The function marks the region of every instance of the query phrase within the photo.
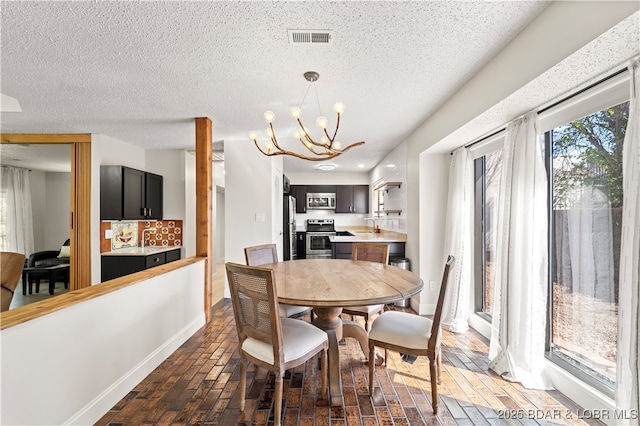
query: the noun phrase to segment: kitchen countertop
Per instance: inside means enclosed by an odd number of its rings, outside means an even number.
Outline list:
[[[397,242],[406,242],[406,234],[399,233],[388,231],[382,231],[379,233],[374,233],[370,230],[359,230],[345,229],[353,235],[351,236],[330,236],[329,239],[331,243],[336,243],[347,242],[345,243],[362,242],[386,243]]]
[[[176,249],[180,249],[182,246],[149,246],[145,247],[133,247],[115,250],[108,252],[104,252],[100,254],[103,256],[143,256],[152,255],[158,253],[170,251]]]

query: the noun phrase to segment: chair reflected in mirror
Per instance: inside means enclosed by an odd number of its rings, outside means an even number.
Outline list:
[[[1,312],[7,311],[11,304],[15,290],[20,280],[25,261],[25,255],[20,253],[10,252],[0,252],[0,298]]]

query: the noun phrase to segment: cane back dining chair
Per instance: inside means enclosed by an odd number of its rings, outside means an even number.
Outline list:
[[[389,311],[382,314],[374,320],[369,335],[369,359],[373,359],[375,347],[385,348],[385,363],[388,358],[387,350],[389,349],[410,355],[419,356],[427,356],[429,360],[433,410],[436,415],[438,411],[437,387],[440,380],[441,354],[441,332],[440,323],[450,270],[454,267],[455,258],[449,254],[446,262],[435,312],[432,320],[418,315],[396,311]],[[373,385],[374,363],[369,363],[369,392],[373,395]]]
[[[388,263],[388,249],[390,247],[386,244],[364,243],[352,243],[352,260],[357,260],[375,262],[386,264]],[[379,305],[374,305],[351,307],[343,309],[343,313],[353,316],[363,316],[365,323],[365,330],[369,331],[370,318],[375,314],[384,311],[384,304],[377,304]]]
[[[274,418],[276,426],[281,424],[283,377],[286,370],[303,364],[317,354],[321,354],[321,366],[318,372],[321,376],[321,398],[325,399],[327,391],[327,360],[328,338],[326,333],[310,323],[279,316],[275,276],[272,270],[264,268],[247,266],[233,263],[226,263],[226,268],[239,343],[239,351],[241,358],[240,369],[240,411],[244,410],[246,390],[246,363],[250,362],[275,373]]]
[[[278,262],[277,252],[277,248],[275,244],[267,244],[249,247],[244,248],[246,263],[249,266],[258,266]],[[311,308],[309,307],[284,304],[279,304],[279,308],[280,316],[285,317],[299,317],[311,312]]]
[[[0,306],[1,304],[0,311],[4,311],[8,310],[11,304],[14,293],[20,279],[25,262],[25,255],[20,253],[10,252],[0,252]]]

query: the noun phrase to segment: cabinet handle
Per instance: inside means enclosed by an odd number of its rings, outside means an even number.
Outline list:
[[[150,207],[148,210],[148,215],[151,216],[152,214],[152,210]]]

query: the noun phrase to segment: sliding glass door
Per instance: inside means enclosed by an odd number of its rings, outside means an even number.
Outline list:
[[[554,128],[543,135],[549,175],[550,210],[550,295],[549,354],[552,359],[595,385],[599,384],[610,390],[614,389],[616,373],[618,284],[622,203],[624,199],[622,188],[622,161],[623,143],[629,111],[629,102],[624,102],[592,113]]]

